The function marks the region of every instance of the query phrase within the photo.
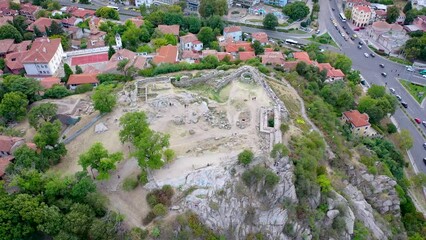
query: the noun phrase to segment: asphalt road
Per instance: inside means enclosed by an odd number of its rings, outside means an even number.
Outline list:
[[[419,130],[426,134],[426,128],[421,125],[416,126],[412,121],[415,117],[426,121],[426,114],[424,114],[424,108],[419,105],[398,81],[397,78],[406,79],[413,82],[426,83],[426,79],[416,73],[409,72],[405,70],[405,66],[390,61],[379,56],[366,58],[363,53],[373,53],[364,43],[362,49],[357,48],[359,40],[352,41],[352,40],[345,41],[338,31],[331,22],[330,17],[334,17],[339,24],[338,29],[343,32],[348,30],[350,35],[357,32],[352,32],[347,24],[340,21],[338,8],[335,0],[320,0],[319,29],[321,33],[328,32],[340,47],[340,49],[327,45],[323,45],[323,48],[350,56],[353,63],[353,68],[360,71],[362,76],[366,79],[369,84],[385,85],[389,88],[394,88],[397,94],[401,96],[404,102],[408,103],[408,109],[405,109],[409,117],[399,108],[393,116],[396,121],[399,128],[409,130],[414,140],[414,147],[408,151],[415,163],[415,168],[426,173],[426,166],[422,160],[426,155],[426,151],[421,145],[426,142]],[[267,30],[261,30],[268,34],[271,38],[280,39],[293,38],[302,43],[308,44],[310,42],[302,38],[309,38],[311,34],[292,34]],[[95,10],[101,6],[107,5],[102,0],[93,0],[92,5],[86,5],[73,3],[68,0],[60,0],[61,5],[73,5],[84,8]],[[121,9],[120,10],[120,19],[125,20],[133,16],[140,16],[139,12]],[[257,32],[261,29],[242,26],[242,31],[250,33]],[[381,72],[387,72],[387,77],[381,76]],[[385,64],[384,68],[380,68],[379,64]],[[333,12],[331,8],[337,9]],[[345,30],[341,27],[345,26]]]

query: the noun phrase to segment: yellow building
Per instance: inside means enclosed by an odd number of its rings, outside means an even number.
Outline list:
[[[343,115],[341,119],[342,122],[350,125],[351,130],[354,135],[363,136],[374,136],[377,134],[375,130],[371,128],[371,126],[369,122],[369,116],[365,113],[361,114],[358,110],[351,110],[343,113]]]
[[[351,13],[352,23],[357,27],[363,27],[369,24],[372,13],[371,9],[367,6],[363,5],[357,5],[359,6],[354,6],[352,9],[352,15]]]

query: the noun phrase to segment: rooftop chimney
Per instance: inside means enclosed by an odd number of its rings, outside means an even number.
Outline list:
[[[46,49],[47,48],[43,47],[43,52],[46,53]]]

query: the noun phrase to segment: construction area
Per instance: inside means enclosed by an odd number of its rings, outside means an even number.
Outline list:
[[[109,197],[111,208],[126,215],[130,225],[141,226],[141,219],[147,212],[149,208],[144,206],[147,189],[139,187],[130,192],[126,192],[121,189],[122,181],[129,176],[136,176],[140,171],[136,159],[128,157],[132,147],[128,143],[122,144],[119,139],[119,118],[127,112],[138,111],[144,111],[147,116],[153,130],[170,135],[170,148],[175,151],[177,157],[175,161],[152,173],[151,182],[160,185],[165,182],[173,181],[177,185],[185,182],[185,177],[195,170],[204,168],[208,166],[216,166],[235,157],[244,149],[249,149],[257,155],[270,152],[272,145],[282,141],[280,129],[280,121],[288,117],[284,105],[264,81],[263,76],[255,69],[247,66],[239,69],[225,72],[221,71],[214,71],[199,73],[195,76],[188,75],[180,76],[167,76],[156,78],[142,79],[138,81],[126,84],[122,91],[118,93],[118,105],[113,112],[99,119],[95,125],[67,144],[68,153],[64,160],[54,170],[67,174],[71,174],[81,169],[78,163],[78,157],[96,142],[101,142],[110,152],[121,151],[125,154],[126,159],[119,164],[110,179],[99,184],[99,188]],[[72,128],[79,129],[90,120],[83,119]]]

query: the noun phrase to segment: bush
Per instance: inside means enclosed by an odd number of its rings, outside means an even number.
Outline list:
[[[93,85],[91,84],[84,84],[77,86],[77,88],[75,89],[75,93],[78,94],[79,94],[91,91],[93,90]]]
[[[129,239],[130,240],[141,240],[146,239],[149,233],[149,231],[145,229],[144,230],[140,228],[136,227],[134,227],[134,229],[133,227],[128,235]]]
[[[173,188],[169,185],[165,185],[162,189],[158,189],[154,190],[149,193],[148,194],[146,198],[148,203],[152,208],[156,205],[160,203],[167,207],[171,205],[171,200],[174,194]]]
[[[246,185],[250,187],[258,183],[263,180],[265,180],[265,186],[271,188],[277,184],[279,180],[279,177],[273,172],[269,170],[262,166],[257,165],[251,169],[244,172],[242,176],[242,179]]]
[[[160,230],[158,226],[157,226],[153,228],[151,234],[152,237],[157,238],[160,236]]]
[[[145,217],[142,221],[143,225],[147,225],[153,221],[156,217],[156,215],[152,212],[154,211],[150,211]]]
[[[281,143],[279,143],[274,145],[272,150],[271,151],[270,156],[275,159],[275,158],[285,156],[287,156],[289,152],[288,148],[283,144]]]
[[[101,74],[97,75],[97,79],[99,80],[100,84],[106,83],[117,82],[124,82],[131,81],[132,79],[132,77],[120,74],[114,74],[109,73],[105,74]]]
[[[152,210],[153,213],[157,216],[165,216],[167,213],[168,212],[166,207],[163,204],[159,203],[160,204],[156,204]]]
[[[138,185],[138,180],[136,178],[132,177],[128,177],[124,180],[123,185],[123,189],[126,191],[130,191],[135,189]]]
[[[289,129],[289,125],[285,124],[286,123],[281,123],[280,128],[280,129],[283,134],[287,132]]]
[[[59,85],[54,85],[52,88],[48,89],[44,92],[43,98],[49,98],[56,99],[60,99],[65,97],[71,95],[71,91],[68,90],[65,86]]]
[[[238,160],[240,164],[243,164],[245,166],[249,165],[252,161],[254,157],[254,155],[252,151],[248,150],[243,150],[238,156]]]
[[[176,156],[175,152],[171,149],[167,149],[164,151],[164,155],[167,163],[168,163],[172,162],[175,158]]]
[[[396,133],[397,131],[397,130],[396,126],[392,123],[388,123],[387,126],[387,132],[390,134]]]
[[[142,170],[140,174],[138,175],[138,179],[141,184],[144,185],[147,183],[148,183],[148,175],[146,170]]]

